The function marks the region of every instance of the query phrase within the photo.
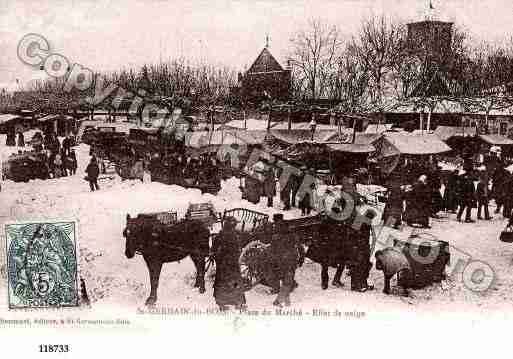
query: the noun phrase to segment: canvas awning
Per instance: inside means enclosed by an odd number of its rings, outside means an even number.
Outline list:
[[[346,143],[332,143],[334,144],[329,144],[327,145],[328,147],[331,151],[349,153],[370,153],[376,151],[375,147],[371,144]]]
[[[271,130],[269,134],[279,141],[284,142],[290,144],[294,144],[304,142],[314,142],[321,143],[326,142],[335,135],[338,133],[332,130],[316,130],[312,140],[312,131],[308,130]]]
[[[379,148],[378,158],[401,155],[426,155],[443,153],[451,150],[451,148],[442,141],[435,135],[431,134],[419,135],[414,135],[406,133],[385,133],[381,138],[377,147]]]
[[[476,135],[476,127],[468,127],[446,126],[439,126],[435,129],[434,134],[437,135],[442,141],[446,141],[452,137],[471,137]]]
[[[72,120],[73,118],[73,117],[65,115],[58,115],[53,114],[55,115],[49,115],[42,117],[37,120],[38,122],[42,122],[53,121],[61,119]]]
[[[512,145],[513,145],[513,140],[503,136],[494,134],[489,134],[491,135],[480,135],[479,137],[485,142],[491,145],[499,146]]]
[[[18,115],[10,114],[1,114],[0,117],[0,124],[3,124],[15,119],[19,118],[19,116]]]
[[[393,124],[369,124],[365,130],[365,133],[370,134],[380,134],[384,132],[389,131],[393,126]]]
[[[237,144],[244,145],[255,145],[263,143],[266,135],[266,131],[225,130],[223,131],[198,131],[185,133],[185,143],[186,147],[199,149],[208,146],[216,146]]]

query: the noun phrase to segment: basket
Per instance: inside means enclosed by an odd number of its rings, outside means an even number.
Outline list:
[[[499,239],[503,242],[509,243],[513,243],[513,226],[507,226],[501,233]]]

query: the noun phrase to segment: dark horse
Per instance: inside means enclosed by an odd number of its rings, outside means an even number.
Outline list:
[[[350,240],[351,230],[348,226],[331,221],[328,219],[320,225],[318,231],[320,236],[315,236],[309,243],[306,257],[321,265],[321,285],[322,289],[327,289],[329,281],[329,267],[333,267],[337,269],[332,284],[337,287],[342,287],[341,277],[345,268],[351,264],[352,254],[352,250]]]
[[[142,255],[148,268],[150,278],[151,290],[145,305],[154,305],[157,300],[157,292],[161,270],[163,263],[178,261],[190,256],[196,268],[196,276],[195,287],[199,288],[200,293],[205,293],[205,259],[209,253],[209,242],[210,232],[208,228],[203,222],[195,220],[183,220],[173,225],[164,225],[154,218],[148,216],[140,215],[136,218],[131,218],[127,214],[127,225],[122,235],[126,238],[126,247],[125,254],[130,260],[139,251]]]

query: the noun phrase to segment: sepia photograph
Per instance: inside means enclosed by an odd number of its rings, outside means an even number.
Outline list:
[[[505,355],[498,346],[485,346],[487,338],[508,345],[507,324],[513,312],[513,3],[506,0],[189,0],[0,0],[0,338],[6,338],[5,349],[23,359],[50,352],[61,357],[120,356],[167,355],[174,344],[174,356],[228,355],[228,346],[240,347],[238,356],[289,355],[311,357],[333,355],[397,355],[398,350],[430,358],[443,352],[458,356]]]

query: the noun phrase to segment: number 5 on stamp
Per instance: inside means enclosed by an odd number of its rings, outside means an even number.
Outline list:
[[[78,306],[77,256],[76,235],[76,227],[74,222],[63,222],[45,223],[5,224],[7,251],[8,297],[10,309],[25,308],[63,307]]]

